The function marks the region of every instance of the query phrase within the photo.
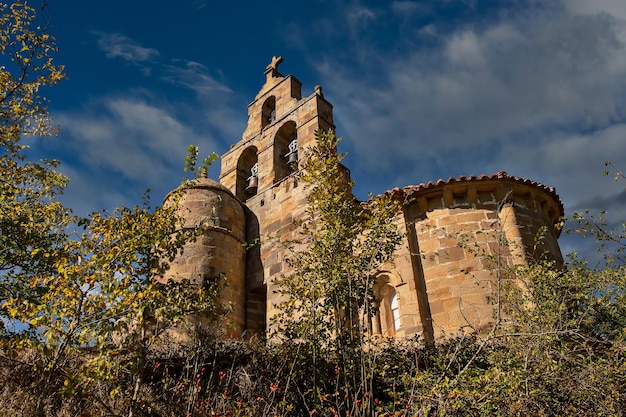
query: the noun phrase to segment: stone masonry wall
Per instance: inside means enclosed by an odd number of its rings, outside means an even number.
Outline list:
[[[250,330],[265,331],[271,318],[276,312],[276,306],[281,300],[275,292],[277,288],[274,283],[274,278],[290,273],[286,260],[289,255],[281,244],[296,237],[296,221],[303,219],[306,207],[306,196],[301,187],[293,177],[287,177],[278,185],[262,192],[247,200],[246,204],[255,215],[265,221],[259,223],[258,234],[258,251],[251,251],[247,259],[247,291],[249,300],[254,300],[255,304],[248,304],[247,325]],[[261,302],[257,296],[265,294],[266,299]]]
[[[264,333],[269,325],[269,321],[276,311],[275,306],[279,301],[273,279],[289,272],[284,251],[280,243],[294,238],[295,222],[303,218],[306,207],[306,196],[287,168],[283,152],[278,153],[277,149],[296,136],[298,141],[298,157],[302,158],[304,149],[315,143],[315,132],[320,129],[327,130],[334,129],[332,118],[332,105],[325,100],[320,86],[308,97],[301,97],[301,83],[292,76],[284,77],[268,66],[266,82],[255,99],[248,107],[248,124],[241,141],[237,142],[222,157],[221,183],[234,192],[246,207],[246,238],[249,245],[245,261],[246,269],[246,329],[251,333]],[[247,190],[244,183],[250,174],[241,170],[241,158],[248,158],[250,149],[254,150],[258,167],[258,188]],[[274,106],[274,115],[267,121],[267,102]],[[286,128],[288,133],[293,129],[294,137],[282,138]]]
[[[382,335],[398,337],[420,335],[430,341],[466,328],[481,331],[493,321],[494,306],[489,301],[496,291],[495,278],[498,265],[524,263],[538,254],[562,263],[562,258],[557,241],[559,217],[564,211],[553,189],[500,172],[491,176],[465,177],[388,191],[403,202],[395,221],[407,239],[396,250],[394,262],[384,267],[374,288],[394,303],[394,311],[387,304],[386,311],[375,318],[371,328]],[[334,130],[333,107],[324,97],[321,87],[315,87],[313,94],[302,98],[301,83],[293,76],[283,76],[277,71],[282,58],[274,57],[265,70],[266,81],[248,108],[248,124],[242,136],[222,157],[220,183],[235,196],[230,203],[189,200],[185,202],[192,218],[212,215],[204,213],[208,207],[219,207],[227,212],[194,247],[190,247],[176,268],[187,274],[211,275],[219,269],[237,276],[237,284],[226,294],[246,314],[237,312],[235,320],[251,334],[264,334],[280,300],[276,292],[275,278],[290,272],[286,260],[288,255],[281,243],[296,238],[296,222],[305,218],[307,200],[303,185],[297,183],[285,159],[289,143],[297,137],[298,157],[303,158],[303,149],[314,144],[316,130]],[[250,187],[253,164],[258,164],[257,187]],[[534,238],[540,230],[545,237],[538,244]],[[242,236],[245,236],[247,251],[241,252]],[[237,203],[244,212],[235,214]]]
[[[394,273],[403,279],[395,285],[401,296],[402,327],[407,335],[421,331],[427,338],[431,330],[434,338],[454,334],[463,328],[479,331],[494,321],[493,301],[497,290],[496,279],[499,267],[525,263],[539,255],[562,263],[555,226],[562,209],[550,193],[533,183],[498,173],[491,177],[454,180],[432,184],[408,187],[397,194],[404,199],[404,216],[407,244],[397,249]],[[537,243],[536,237],[542,231],[543,239]],[[419,322],[412,317],[419,317]]]
[[[469,326],[479,330],[493,320],[493,307],[486,298],[493,294],[493,275],[490,269],[493,267],[484,256],[499,252],[508,257],[508,247],[501,247],[497,231],[499,227],[498,213],[492,210],[480,209],[447,208],[428,212],[426,218],[416,222],[415,226],[422,255],[423,273],[427,290],[432,321],[435,335],[456,333],[460,328]]]
[[[220,295],[220,301],[226,310],[226,320],[222,323],[226,331],[235,336],[241,335],[245,325],[245,245],[245,218],[242,206],[224,186],[210,179],[202,178],[194,181],[183,189],[178,206],[178,213],[184,220],[183,226],[188,228],[201,226],[204,232],[193,241],[186,243],[181,254],[171,263],[170,268],[164,278],[178,280],[188,279],[192,285],[201,285],[206,280],[217,280],[226,277],[226,284]]]

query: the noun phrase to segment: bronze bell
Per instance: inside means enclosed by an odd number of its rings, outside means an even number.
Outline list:
[[[247,181],[248,181],[248,186],[247,184],[246,190],[256,189],[258,186],[258,176],[250,176]]]
[[[289,165],[293,164],[297,164],[298,160],[298,156],[297,152],[290,152],[288,155],[288,159],[287,164]]]

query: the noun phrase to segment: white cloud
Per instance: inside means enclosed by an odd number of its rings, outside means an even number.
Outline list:
[[[590,209],[588,201],[613,195],[623,190],[625,185],[608,180],[601,174],[605,170],[604,161],[613,160],[619,165],[622,161],[626,161],[626,148],[623,141],[626,136],[626,122],[589,133],[566,134],[561,132],[538,137],[534,143],[530,144],[526,141],[509,141],[503,143],[490,166],[493,171],[498,166],[518,175],[534,179],[540,179],[548,185],[558,186],[557,190],[566,206],[579,210],[582,203]]]
[[[199,63],[192,61],[191,60],[173,60],[171,64],[163,65],[164,75],[160,78],[168,82],[194,91],[199,94],[205,94],[211,92],[233,92],[230,88],[224,84],[217,81],[209,75],[207,67]]]
[[[34,147],[34,151],[46,156],[53,155],[62,162],[61,169],[71,180],[63,198],[65,203],[79,214],[84,215],[94,210],[115,208],[121,204],[132,205],[137,204],[143,191],[149,188],[153,191],[153,205],[160,204],[163,197],[180,183],[184,175],[183,167],[188,145],[193,144],[199,147],[201,159],[212,152],[222,153],[230,145],[217,138],[227,138],[235,141],[245,125],[245,113],[241,112],[242,105],[231,93],[216,103],[198,101],[191,103],[166,101],[145,90],[131,90],[122,94],[107,96],[93,100],[72,111],[56,112],[55,119],[61,126],[59,141],[50,142],[45,149],[40,145]],[[208,172],[213,179],[219,175],[219,162]]]
[[[483,72],[485,64],[482,50],[483,46],[483,41],[478,34],[470,30],[467,30],[454,35],[447,44],[444,52],[445,58],[452,67],[462,71]]]
[[[233,92],[228,86],[218,81],[209,74],[208,68],[204,65],[194,61],[183,59],[172,59],[162,58],[158,50],[153,48],[146,48],[141,46],[134,40],[120,33],[112,33],[94,32],[98,38],[97,43],[101,50],[110,58],[120,58],[126,61],[140,66],[145,75],[152,76],[166,82],[195,92],[201,95],[217,92],[226,93]]]
[[[524,177],[555,187],[565,204],[566,215],[590,206],[589,202],[600,201],[623,217],[626,211],[614,203],[624,189],[624,184],[612,182],[601,176],[605,160],[610,159],[626,171],[626,25],[618,8],[587,7],[582,3],[567,9],[530,9],[499,16],[499,20],[468,22],[445,33],[445,26],[433,26],[402,43],[401,52],[377,50],[373,44],[354,52],[355,57],[367,56],[368,60],[337,58],[330,54],[316,61],[316,68],[335,108],[339,134],[347,139],[344,145],[350,153],[348,163],[357,184],[367,184],[363,191],[381,192],[390,188],[456,176],[489,173],[505,170],[512,175]],[[371,71],[372,62],[383,63],[375,73]]]
[[[364,41],[361,37],[372,25],[376,23],[378,16],[377,12],[372,9],[358,5],[348,7],[348,8],[343,11],[345,17],[352,41],[358,45]]]
[[[427,10],[427,6],[421,3],[410,1],[394,1],[391,5],[391,9],[394,14],[404,17],[409,17],[419,13],[425,12]]]
[[[433,36],[438,36],[438,33],[436,25],[432,24],[428,24],[419,29],[418,33],[422,35]]]
[[[208,1],[206,0],[193,0],[192,3],[193,7],[199,10],[206,8],[207,6]]]
[[[408,50],[404,55],[381,58],[380,62],[386,62],[376,80],[360,76],[352,66],[342,66],[329,57],[318,68],[327,80],[328,90],[333,92],[336,107],[342,109],[341,122],[351,137],[367,137],[368,141],[357,141],[354,146],[359,157],[372,167],[394,165],[398,155],[420,154],[489,145],[498,142],[542,135],[553,130],[591,130],[605,127],[626,117],[626,56],[623,51],[625,41],[624,24],[606,15],[572,17],[564,16],[559,19],[497,23],[482,30],[464,28],[443,38],[441,48]]]
[[[61,136],[69,136],[73,139],[65,142],[72,144],[63,166],[73,169],[73,165],[83,165],[81,171],[88,172],[95,176],[100,172],[115,172],[125,180],[142,185],[141,188],[157,188],[163,186],[175,186],[179,177],[173,180],[169,177],[172,172],[181,172],[187,146],[192,143],[200,146],[201,153],[215,151],[218,147],[215,140],[196,131],[188,121],[181,120],[175,113],[175,106],[156,105],[145,98],[134,96],[104,98],[77,112],[61,114],[56,119],[63,126]],[[102,187],[107,188],[105,179],[99,178]],[[79,161],[71,161],[73,156]]]
[[[221,152],[225,146],[213,138],[217,137],[232,136],[234,127],[240,127],[245,121],[245,115],[241,115],[241,104],[228,86],[210,75],[206,66],[192,60],[163,58],[156,49],[143,47],[125,35],[97,33],[99,46],[109,57],[120,58],[138,65],[154,80],[171,84],[195,92],[197,101],[190,103],[182,101],[174,103],[166,102],[144,88],[127,91],[121,95],[102,97],[91,102],[76,111],[59,114],[55,117],[62,127],[61,136],[69,137],[67,143],[71,144],[64,162],[64,169],[77,172],[84,170],[90,177],[89,183],[98,185],[93,200],[108,204],[115,198],[130,192],[136,194],[137,189],[153,188],[157,195],[163,195],[182,178],[182,168],[186,150],[189,144],[199,145],[201,153]],[[85,194],[89,188],[81,178],[67,189],[73,196]],[[136,201],[139,195],[131,195],[121,201]],[[101,176],[103,172],[117,174],[116,178]],[[170,178],[172,172],[181,172],[181,177]],[[118,191],[129,185],[130,191]],[[216,175],[218,167],[211,170],[212,175]],[[238,107],[239,113],[233,111],[234,106]],[[200,8],[201,3],[193,3]]]
[[[136,63],[140,63],[150,61],[159,56],[159,50],[152,48],[141,47],[137,42],[130,38],[119,33],[111,33],[95,32],[97,39],[97,43],[100,49],[104,51],[107,57],[112,58],[120,58],[129,62]]]
[[[65,205],[73,210],[74,214],[81,216],[85,216],[94,211],[98,211],[104,209],[111,210],[116,207],[123,205],[128,207],[137,204],[139,194],[135,195],[128,192],[128,183],[119,180],[119,178],[99,170],[87,170],[79,169],[71,164],[67,163],[60,166],[60,171],[70,178],[69,184],[61,198]],[[147,189],[148,185],[142,184],[141,190]],[[157,199],[163,197],[159,195]]]
[[[348,11],[347,15],[347,19],[351,27],[355,28],[360,27],[365,27],[371,22],[376,20],[377,14],[372,10],[365,7],[360,6],[352,9]]]
[[[607,13],[622,19],[626,19],[626,3],[622,0],[562,0],[563,7],[565,7],[571,14],[590,14]]]

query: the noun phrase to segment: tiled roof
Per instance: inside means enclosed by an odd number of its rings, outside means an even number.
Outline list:
[[[411,185],[401,188],[397,187],[385,192],[384,195],[400,195],[409,196],[415,193],[427,190],[431,190],[453,184],[467,182],[484,182],[498,180],[504,180],[526,185],[536,188],[550,195],[560,209],[561,215],[564,213],[563,205],[554,188],[546,186],[538,182],[525,178],[513,176],[504,171],[500,171],[491,175],[483,174],[479,176],[467,176],[451,177],[447,180],[440,179],[436,181],[431,181],[427,183],[421,183],[417,185]]]

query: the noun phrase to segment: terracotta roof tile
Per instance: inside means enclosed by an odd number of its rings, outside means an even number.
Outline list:
[[[473,175],[468,177],[463,175],[456,178],[451,176],[448,180],[439,179],[435,182],[431,181],[427,183],[421,183],[417,185],[411,185],[401,188],[396,187],[383,193],[383,195],[394,195],[399,194],[410,195],[422,191],[456,183],[467,182],[479,182],[497,180],[503,180],[510,181],[530,186],[541,190],[551,196],[560,208],[561,213],[563,213],[563,205],[554,188],[546,186],[538,182],[525,178],[513,176],[504,171],[500,171],[490,175],[482,174],[479,176]]]

